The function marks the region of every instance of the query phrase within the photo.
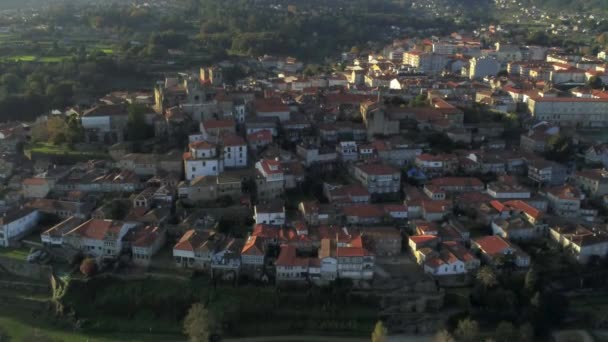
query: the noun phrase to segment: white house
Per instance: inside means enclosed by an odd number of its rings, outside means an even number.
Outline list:
[[[223,159],[219,157],[217,145],[205,141],[199,141],[188,144],[190,151],[185,153],[183,157],[186,179],[190,180],[200,176],[218,176],[224,169]]]
[[[39,221],[39,214],[38,210],[31,208],[16,208],[4,213],[0,217],[0,246],[5,247],[9,247],[14,242],[22,238],[32,231]]]
[[[353,141],[344,141],[339,143],[336,147],[338,153],[340,157],[343,161],[356,161],[358,158],[357,144]]]
[[[64,235],[64,243],[74,248],[82,251],[86,254],[94,256],[118,256],[123,250],[123,237],[132,229],[137,226],[137,222],[126,222],[110,220],[91,219],[78,226]]]
[[[223,160],[224,167],[229,168],[247,167],[247,142],[241,137],[235,134],[229,133],[222,135],[221,140],[223,150]]]
[[[146,226],[136,232],[131,245],[132,253],[132,261],[137,265],[144,266],[148,266],[151,262],[152,257],[162,248],[166,241],[166,230],[156,226]]]
[[[256,224],[265,224],[277,226],[281,226],[285,224],[286,215],[285,213],[285,209],[283,205],[275,202],[270,204],[259,204],[254,207],[254,217]]]

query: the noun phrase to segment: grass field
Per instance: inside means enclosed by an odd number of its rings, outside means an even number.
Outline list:
[[[176,335],[166,335],[144,334],[138,333],[130,334],[120,333],[122,334],[93,335],[77,332],[67,331],[55,328],[40,321],[34,322],[29,321],[20,317],[14,317],[0,312],[0,328],[6,332],[15,341],[20,341],[31,336],[35,338],[31,340],[41,339],[41,336],[48,336],[55,340],[66,342],[81,342],[85,341],[92,342],[133,341],[175,341],[186,340],[182,336]]]
[[[29,255],[29,249],[27,248],[22,248],[18,249],[12,248],[0,248],[0,256],[8,257],[8,258],[20,260],[24,261],[26,260],[28,255]]]
[[[25,154],[31,156],[32,154],[52,156],[60,156],[73,157],[81,159],[107,159],[108,155],[102,151],[79,151],[71,149],[68,145],[55,145],[48,143],[36,143],[25,147]]]

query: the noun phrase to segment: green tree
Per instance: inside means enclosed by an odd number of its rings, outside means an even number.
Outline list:
[[[371,335],[372,342],[386,342],[387,338],[387,330],[382,321],[378,321],[376,324],[374,329]]]
[[[519,333],[518,331],[519,339],[522,342],[530,342],[534,341],[534,329],[530,323],[523,323],[519,328]]]
[[[591,77],[590,77],[587,83],[592,89],[600,89],[604,86],[603,82],[601,78],[597,76],[593,76]]]
[[[54,116],[49,118],[46,125],[48,136],[48,141],[56,145],[66,142],[67,133],[68,131],[68,126],[64,118],[58,116]]]
[[[10,336],[8,334],[4,329],[3,327],[0,327],[0,342],[10,342],[11,340]]]
[[[454,338],[453,337],[448,331],[444,329],[436,333],[433,340],[435,342],[455,342]]]
[[[460,320],[455,331],[455,334],[459,341],[468,342],[474,342],[478,341],[479,335],[479,326],[476,321],[469,318],[465,318],[467,319]]]
[[[488,266],[485,266],[481,267],[476,276],[476,278],[486,289],[491,288],[497,285],[498,281],[496,275],[493,270],[489,267]]]
[[[207,342],[213,331],[213,322],[210,314],[207,308],[204,307],[203,304],[195,303],[190,308],[187,315],[184,320],[183,329],[184,334],[188,336],[190,342]]]
[[[6,73],[8,74],[4,74],[0,79],[0,82],[5,89],[7,93],[16,93],[18,92],[21,85],[21,81],[19,77],[16,75],[12,73]]]
[[[127,135],[130,140],[142,140],[148,138],[148,127],[145,120],[146,107],[142,105],[136,104],[131,104],[128,108]]]
[[[534,291],[536,291],[538,283],[538,275],[534,266],[535,265],[532,265],[527,272],[525,278],[524,286],[525,290],[529,293],[534,293]]]
[[[517,338],[517,334],[515,329],[512,323],[505,321],[501,321],[498,325],[495,332],[495,338],[496,342],[509,342],[514,340]]]

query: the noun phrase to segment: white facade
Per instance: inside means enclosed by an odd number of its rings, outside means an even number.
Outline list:
[[[0,246],[5,247],[9,247],[11,240],[17,239],[21,238],[26,235],[37,225],[39,218],[39,213],[36,209],[32,211],[18,216],[8,222],[1,221],[3,225],[0,225]]]
[[[224,146],[223,151],[223,161],[224,167],[228,168],[247,167],[247,144],[235,146]]]
[[[81,118],[81,122],[84,129],[97,129],[101,131],[111,131],[111,123],[110,116],[84,116]]]
[[[286,216],[284,210],[282,211],[270,212],[266,211],[260,212],[256,206],[254,210],[254,217],[256,224],[266,224],[271,225],[280,226],[285,224]]]

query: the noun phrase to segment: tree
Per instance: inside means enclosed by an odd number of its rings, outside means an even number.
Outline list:
[[[68,130],[68,126],[65,120],[62,117],[54,116],[48,119],[46,127],[47,127],[48,138],[48,142],[57,145],[66,142],[66,139]]]
[[[476,277],[477,279],[486,289],[491,288],[497,285],[498,283],[497,278],[494,272],[490,267],[486,266],[483,266],[478,272]]]
[[[438,332],[437,332],[435,336],[434,337],[434,342],[455,342],[455,341],[452,335],[446,330],[442,330]]]
[[[495,338],[496,342],[508,342],[516,339],[517,335],[514,327],[512,323],[505,321],[501,321],[498,325],[495,332]]]
[[[209,339],[213,331],[213,321],[207,308],[200,303],[195,303],[190,308],[187,315],[184,320],[183,331],[189,338],[190,342],[207,342]]]
[[[386,340],[387,330],[382,321],[378,321],[376,324],[371,336],[372,340],[372,342],[385,342]]]
[[[477,322],[469,318],[465,318],[467,319],[460,320],[456,329],[455,334],[459,341],[470,342],[478,341],[479,330],[479,326]]]
[[[131,140],[142,140],[147,138],[148,132],[148,127],[145,121],[145,117],[146,107],[142,105],[136,104],[131,104],[128,108],[127,131],[128,138]]]
[[[1,327],[0,328],[0,342],[10,342],[11,340],[11,339],[7,332]]]
[[[527,292],[528,290],[528,293],[534,293],[537,287],[538,281],[538,275],[536,271],[534,266],[532,265],[526,274],[525,279],[524,287]]]
[[[599,89],[603,87],[603,82],[601,78],[597,76],[594,76],[590,77],[587,83],[591,88],[595,89]]]
[[[519,333],[518,331],[519,339],[522,342],[532,342],[534,339],[534,330],[531,324],[529,323],[523,323],[519,328]]]
[[[91,277],[92,276],[96,273],[97,269],[97,265],[94,259],[90,258],[87,258],[82,261],[80,268],[81,273],[87,277]]]

